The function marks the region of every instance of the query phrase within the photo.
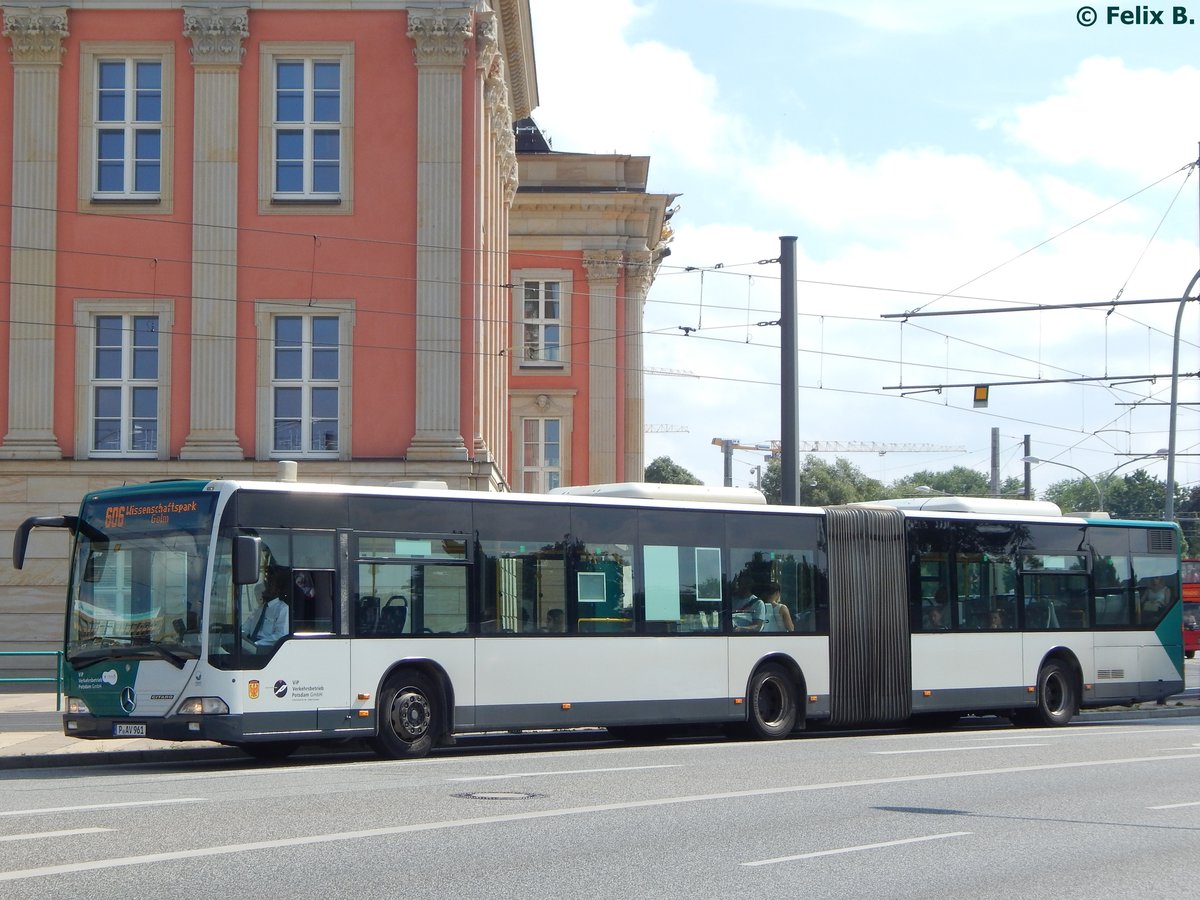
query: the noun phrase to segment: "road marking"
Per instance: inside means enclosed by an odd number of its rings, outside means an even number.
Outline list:
[[[30,840],[107,832],[112,829],[95,827],[91,828],[76,829],[34,833],[0,836],[0,842],[9,842],[23,840]]]
[[[1036,729],[1037,736],[1047,738],[1092,737],[1106,735],[1123,737],[1127,735],[1162,733],[1162,728],[1127,730],[1122,729],[1118,731],[1102,726],[1090,726],[1088,727],[1073,727],[1066,729]],[[998,733],[994,733],[982,738],[965,738],[969,740],[1017,740],[1028,739],[1031,729],[1023,729],[1024,733],[1005,735]]]
[[[754,867],[815,858],[863,851],[971,835],[973,832],[953,832],[933,835],[833,849],[789,856],[741,863],[745,867]]]
[[[855,788],[977,777],[983,777],[1123,765],[1156,764],[1171,760],[1200,759],[1200,753],[1043,764],[992,769],[943,772],[850,781],[818,783],[633,801],[422,823],[201,848],[136,856],[112,858],[4,872],[0,872],[0,882],[6,882],[140,865],[313,845],[480,826],[488,826],[519,822],[706,802],[723,801],[823,791],[844,791]]]
[[[1200,801],[1188,802],[1146,807],[1150,810],[1159,810],[1172,809],[1195,806],[1200,806]]]
[[[951,752],[957,752],[983,750],[1019,748],[1024,747],[1042,747],[1048,745],[1041,743],[1026,743],[1022,744],[1005,744],[970,746],[943,747],[880,751],[870,751],[871,755],[894,755]]]
[[[673,768],[679,768],[679,765],[662,764],[658,765],[586,769],[578,770],[555,770],[482,776],[456,777],[446,779],[451,782],[459,782],[501,780],[511,778],[539,777],[561,775],[573,775],[618,772]]]
[[[14,816],[51,814],[65,812],[75,812],[114,809],[197,802],[205,802],[203,798],[178,798],[172,799],[137,801],[49,808],[41,808],[5,811],[0,811],[0,816]]]

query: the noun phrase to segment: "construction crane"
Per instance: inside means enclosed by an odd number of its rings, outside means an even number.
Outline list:
[[[689,427],[685,425],[657,424],[646,424],[643,431],[648,434],[653,433],[673,433],[678,432],[685,433],[689,433]]]
[[[922,453],[965,452],[966,447],[915,443],[870,442],[848,441],[822,441],[801,439],[798,443],[798,452],[805,453],[838,452],[872,452],[883,455],[889,452],[918,452]],[[765,460],[779,459],[781,455],[781,442],[777,440],[766,441],[749,444],[730,439],[713,438],[711,443],[722,448],[724,456],[724,486],[732,486],[732,452],[736,450],[765,452]]]

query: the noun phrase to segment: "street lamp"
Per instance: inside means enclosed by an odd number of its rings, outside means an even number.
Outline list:
[[[1174,329],[1173,342],[1172,376],[1170,398],[1169,423],[1169,442],[1167,456],[1166,494],[1164,512],[1164,521],[1174,521],[1175,466],[1176,448],[1176,432],[1178,397],[1178,382],[1180,343],[1182,316],[1192,290],[1200,278],[1200,270],[1192,278],[1184,292],[1179,305]]]
[[[1077,472],[1092,485],[1097,494],[1100,512],[1104,512],[1104,498],[1100,486],[1094,479],[1081,469],[1072,465],[1053,460],[1047,460],[1031,455],[1020,458],[1023,463],[1034,464],[1040,464],[1045,463],[1060,466],[1071,469]]]

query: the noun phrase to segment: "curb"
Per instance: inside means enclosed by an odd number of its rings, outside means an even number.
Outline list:
[[[46,754],[33,754],[0,757],[0,770],[63,768],[141,763],[188,762],[239,759],[251,761],[251,757],[239,750],[232,748],[218,747],[210,748],[147,750],[124,750]]]

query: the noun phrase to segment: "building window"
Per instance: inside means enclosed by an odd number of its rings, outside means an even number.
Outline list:
[[[162,144],[163,98],[162,65],[161,60],[125,58],[121,59],[101,58],[96,61],[95,101],[95,198],[140,199],[159,196],[162,180]]]
[[[522,462],[522,490],[531,493],[545,493],[561,485],[561,420],[556,418],[525,418],[522,423],[523,439]]]
[[[80,128],[78,146],[78,201],[81,211],[111,212],[114,203],[124,212],[172,213],[173,117],[172,113],[174,45],[162,42],[83,42],[80,49]]]
[[[547,363],[558,365],[561,361],[561,282],[548,280],[526,280],[523,284],[523,308],[522,321],[523,343],[523,359],[526,364]]]
[[[339,384],[340,354],[338,317],[325,315],[279,315],[273,320],[272,365],[273,451],[277,453],[336,455],[339,448]]]
[[[342,148],[341,143],[342,103],[341,64],[338,59],[307,59],[283,58],[275,60],[273,148],[274,152],[273,195],[283,199],[337,199],[341,192]]]
[[[160,330],[158,317],[153,315],[97,315],[94,320],[94,336],[91,393],[92,397],[91,453],[156,456],[159,445],[159,412]]]

